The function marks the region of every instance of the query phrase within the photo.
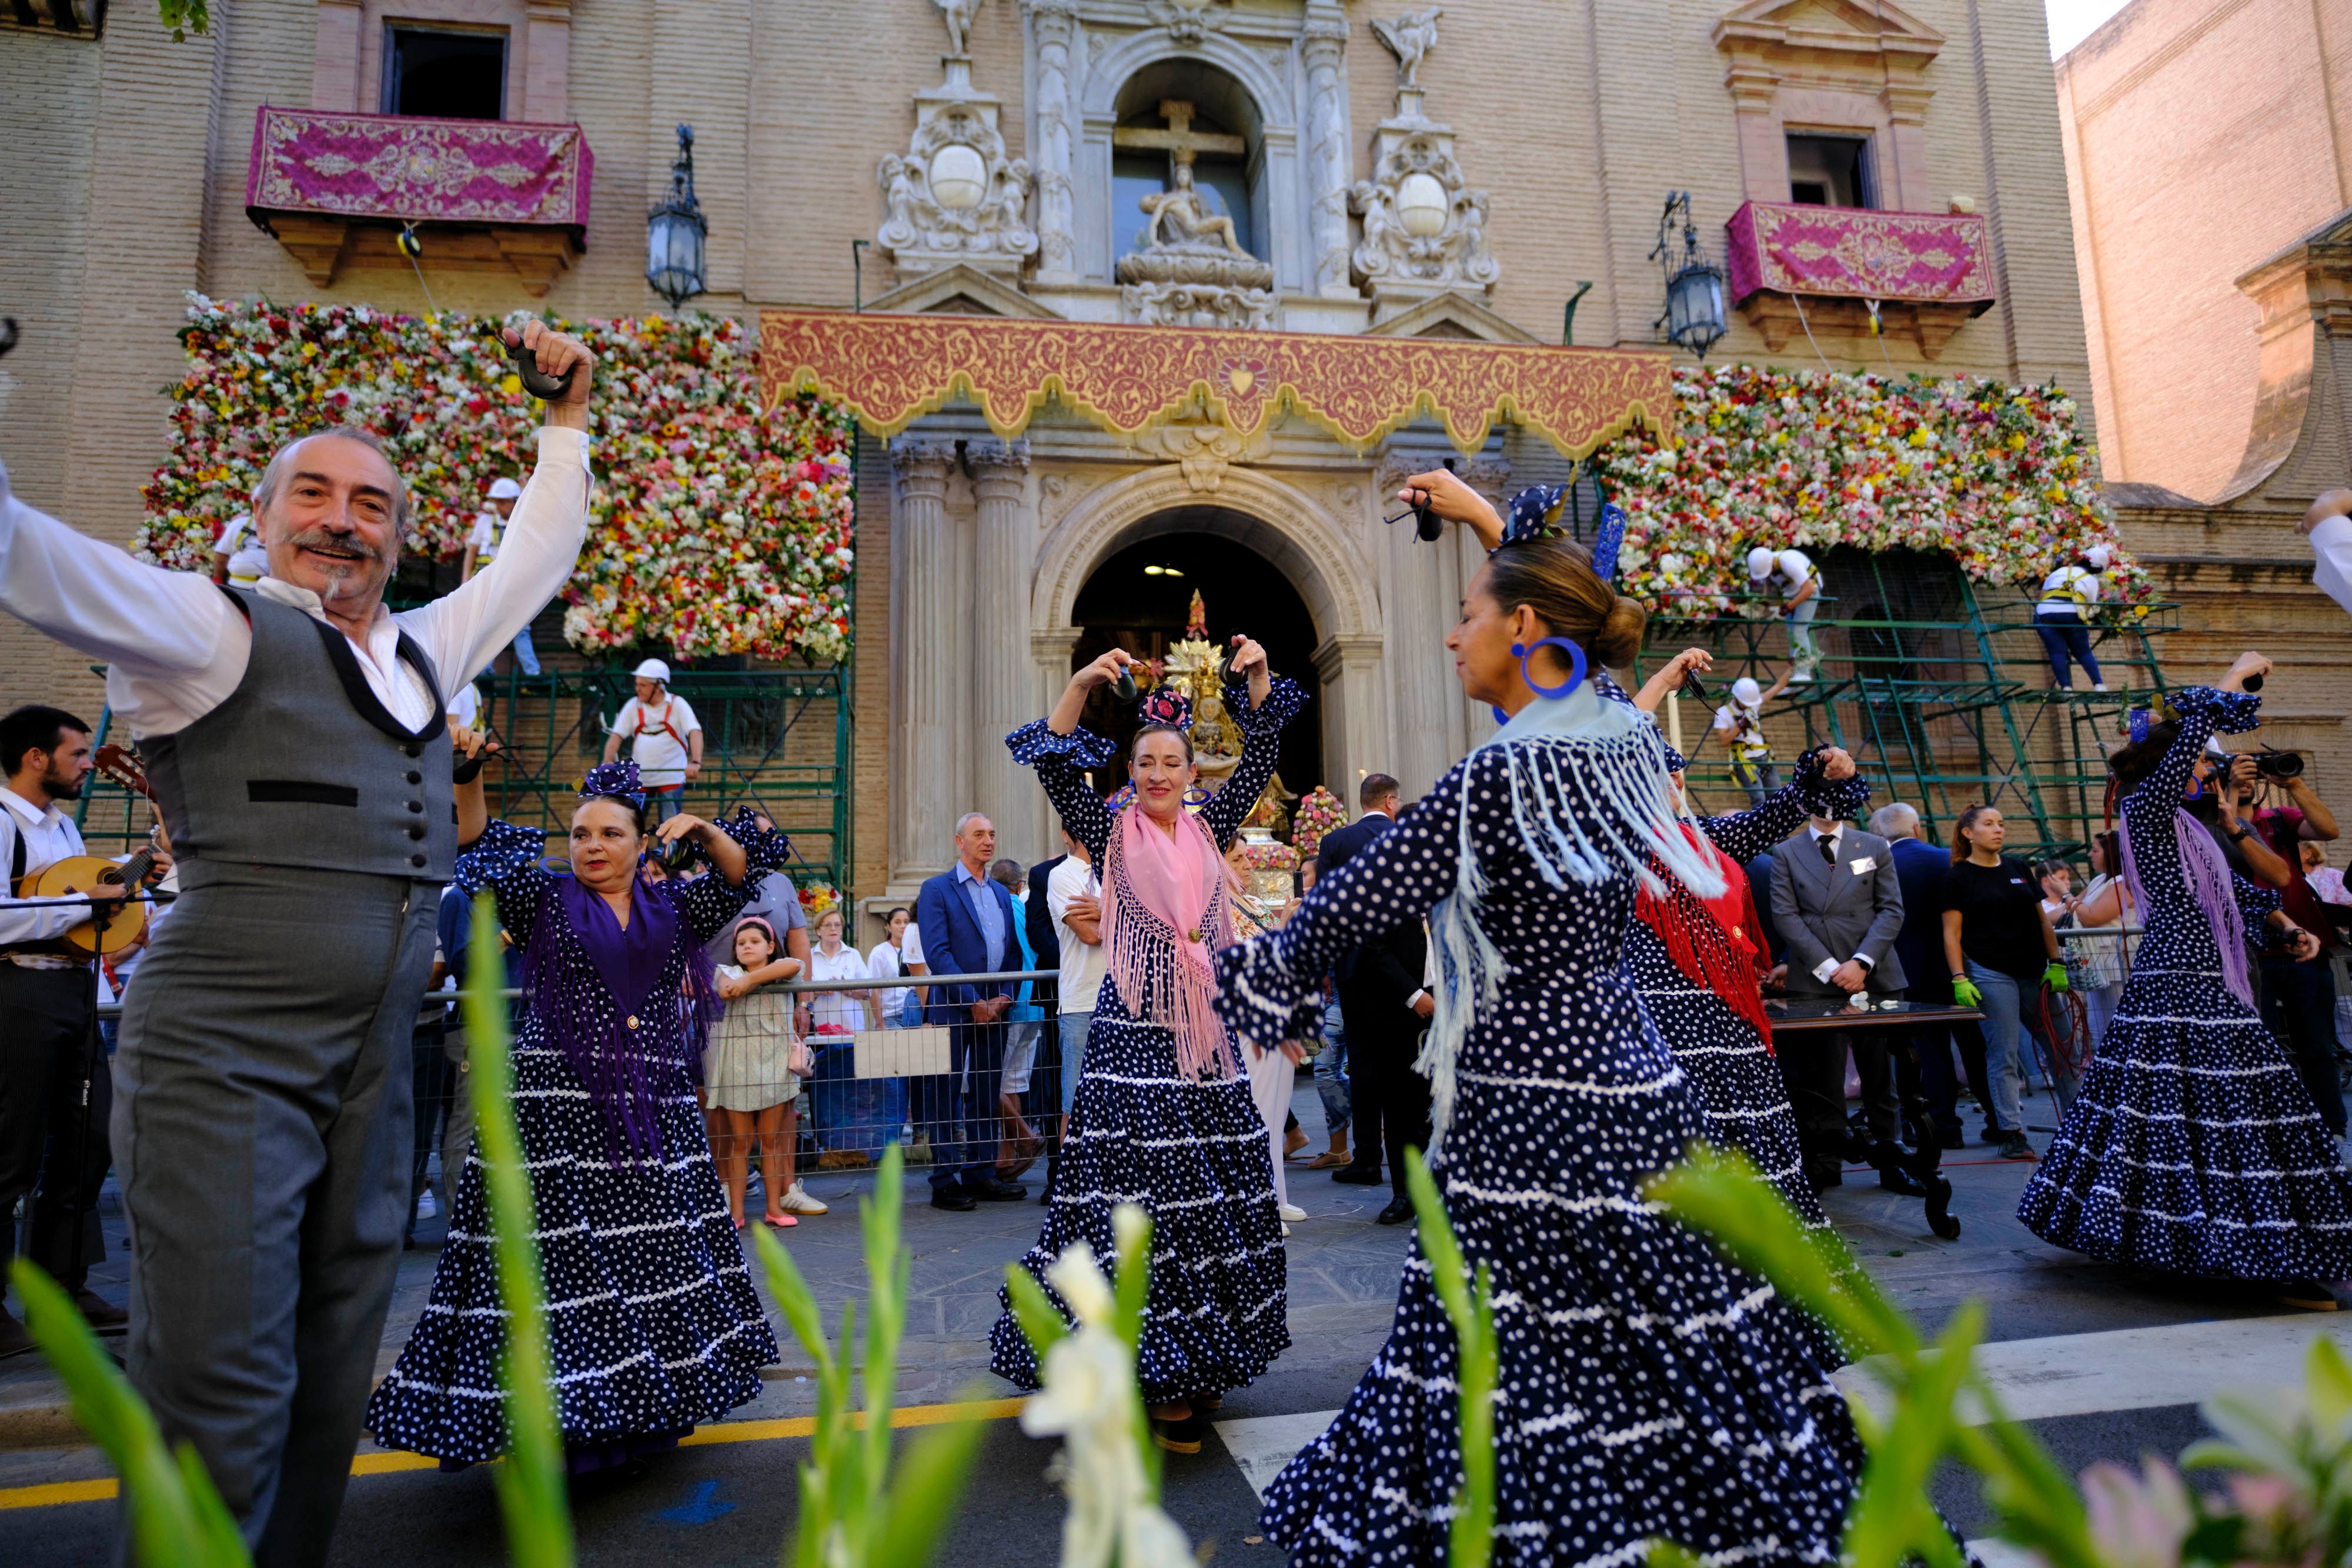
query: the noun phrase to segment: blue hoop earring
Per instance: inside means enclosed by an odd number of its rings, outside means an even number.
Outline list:
[[[1523,646],[1516,642],[1511,644],[1511,653],[1520,661],[1523,683],[1539,696],[1555,699],[1567,696],[1586,678],[1588,668],[1584,652],[1571,641],[1559,637],[1545,637],[1530,646]],[[1534,650],[1549,645],[1565,650],[1571,661],[1572,672],[1567,682],[1553,687],[1543,686],[1533,677],[1529,665]]]
[[[1212,792],[1197,783],[1185,791],[1181,798],[1181,804],[1186,808],[1196,810],[1206,804],[1213,797]]]

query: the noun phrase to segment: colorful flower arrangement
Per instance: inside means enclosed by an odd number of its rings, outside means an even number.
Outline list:
[[[824,914],[836,909],[843,910],[846,917],[846,904],[841,890],[835,885],[825,883],[812,883],[797,887],[797,897],[808,924],[813,927]]]
[[[1317,852],[1322,837],[1346,824],[1346,813],[1338,798],[1325,786],[1318,785],[1299,800],[1293,813],[1293,843],[1301,857],[1309,857]]]
[[[1277,841],[1256,841],[1241,838],[1235,841],[1240,869],[1254,872],[1279,871],[1284,872],[1295,870],[1299,863],[1301,852]]]
[[[2123,553],[2094,471],[2091,442],[2075,427],[2076,404],[2054,386],[2021,388],[1973,378],[1891,380],[1878,375],[1761,370],[1745,365],[1675,370],[1676,446],[1638,431],[1602,449],[1596,461],[1602,483],[1629,516],[1617,573],[1625,591],[1662,611],[1701,617],[1733,609],[1760,616],[1779,610],[1750,599],[1743,558],[1752,546],[1926,549],[1951,556],[1974,580],[2030,587],[2093,544],[2105,544],[2115,558],[2101,593],[2109,606],[2142,607],[2157,596],[2145,570]]]
[[[684,658],[731,654],[835,662],[846,658],[853,529],[849,421],[831,405],[803,398],[761,413],[751,333],[733,319],[654,317],[568,324],[598,357],[591,535],[567,593],[566,637],[584,653],[665,648]],[[425,320],[359,306],[219,301],[191,293],[183,338],[189,367],[173,389],[172,455],[146,487],[147,517],[135,545],[142,558],[181,570],[203,570],[225,522],[244,510],[270,455],[291,438],[325,424],[362,423],[381,436],[410,491],[414,515],[406,548],[445,557],[462,552],[492,478],[527,476],[535,457],[536,408],[515,375],[494,321],[445,316]]]

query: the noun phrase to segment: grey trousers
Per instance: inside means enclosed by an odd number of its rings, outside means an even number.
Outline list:
[[[263,1568],[304,1568],[325,1563],[375,1366],[406,1217],[412,1126],[410,1042],[435,949],[438,887],[388,878],[184,862],[180,902],[131,988],[117,1060],[112,1138],[132,1250],[128,1375],[154,1409],[166,1441],[192,1441]]]

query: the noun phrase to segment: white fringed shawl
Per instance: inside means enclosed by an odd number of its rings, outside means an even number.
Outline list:
[[[1497,750],[1521,843],[1548,884],[1563,892],[1572,883],[1594,887],[1628,873],[1654,893],[1664,887],[1650,867],[1654,860],[1704,900],[1721,896],[1727,884],[1710,860],[1680,830],[1666,786],[1666,747],[1655,726],[1631,707],[1601,699],[1589,681],[1563,698],[1533,700],[1478,747],[1464,771],[1457,804],[1459,861],[1455,890],[1435,905],[1430,925],[1442,975],[1434,1015],[1415,1065],[1432,1081],[1432,1159],[1436,1158],[1453,1113],[1456,1056],[1477,1013],[1496,1004],[1509,967],[1480,925],[1480,906],[1488,888],[1472,827],[1473,771],[1478,751]]]

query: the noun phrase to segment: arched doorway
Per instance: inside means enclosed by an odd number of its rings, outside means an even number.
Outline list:
[[[1185,634],[1192,594],[1202,594],[1209,639],[1223,646],[1235,632],[1254,636],[1266,647],[1273,672],[1297,682],[1312,702],[1321,695],[1314,656],[1318,635],[1306,601],[1283,570],[1250,547],[1217,533],[1196,531],[1202,520],[1180,517],[1164,519],[1175,526],[1113,552],[1088,575],[1077,596],[1071,621],[1080,633],[1071,657],[1073,670],[1117,645],[1141,658],[1160,658]],[[1302,794],[1323,779],[1321,723],[1311,706],[1284,732],[1279,772],[1286,789]],[[1139,726],[1132,706],[1117,703],[1107,690],[1096,692],[1085,714],[1085,725],[1119,744],[1120,756],[1095,782],[1107,792],[1126,781],[1125,749]]]

